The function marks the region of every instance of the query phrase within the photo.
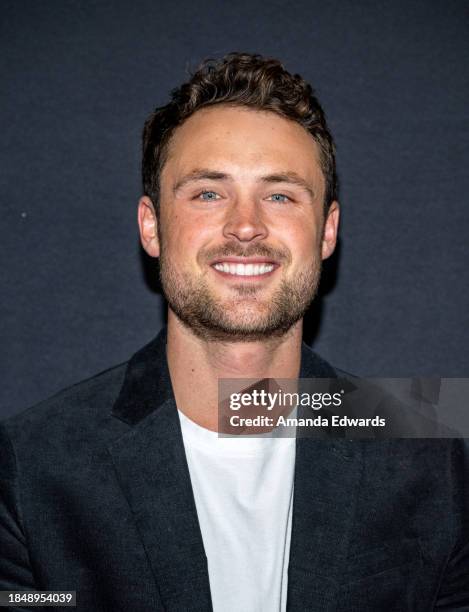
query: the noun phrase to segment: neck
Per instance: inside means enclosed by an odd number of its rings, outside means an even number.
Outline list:
[[[253,342],[224,342],[207,340],[197,336],[177,318],[170,309],[168,317],[167,355],[169,369],[177,406],[186,416],[198,424],[216,432],[218,425],[218,378],[253,378],[259,380],[266,378],[298,378],[300,369],[302,334],[302,320],[295,324],[284,336]]]

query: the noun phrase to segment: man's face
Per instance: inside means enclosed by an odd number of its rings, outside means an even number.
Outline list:
[[[252,341],[283,334],[302,317],[315,294],[320,276],[321,260],[330,255],[335,247],[338,221],[338,204],[334,203],[325,219],[323,205],[325,182],[319,162],[318,146],[313,139],[300,125],[269,112],[220,105],[198,111],[176,130],[169,144],[168,157],[160,177],[160,209],[157,234],[154,230],[156,219],[149,198],[141,198],[139,214],[142,242],[149,254],[160,257],[161,281],[170,309],[199,336],[226,341]]]

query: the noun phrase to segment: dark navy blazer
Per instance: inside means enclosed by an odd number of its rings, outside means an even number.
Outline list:
[[[210,611],[211,601],[207,565],[166,358],[166,335],[164,331],[126,363],[70,388],[19,415],[9,418],[0,426],[0,590],[77,590],[77,610],[119,612]],[[298,439],[296,443],[293,520],[288,579],[288,611],[392,612],[442,610],[469,610],[469,491],[467,459],[462,441],[451,439],[344,440],[346,439]],[[335,377],[333,368],[303,344],[301,359],[301,377]]]

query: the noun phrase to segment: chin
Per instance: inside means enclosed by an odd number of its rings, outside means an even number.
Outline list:
[[[268,305],[252,301],[249,304],[227,303],[223,318],[229,326],[245,328],[262,328],[265,322],[269,320],[271,315]]]

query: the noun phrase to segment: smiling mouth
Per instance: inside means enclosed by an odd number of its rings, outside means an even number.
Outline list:
[[[229,262],[217,262],[211,265],[216,271],[226,275],[241,277],[251,277],[249,278],[264,276],[269,274],[275,270],[278,266],[278,265],[271,262],[249,263]]]

